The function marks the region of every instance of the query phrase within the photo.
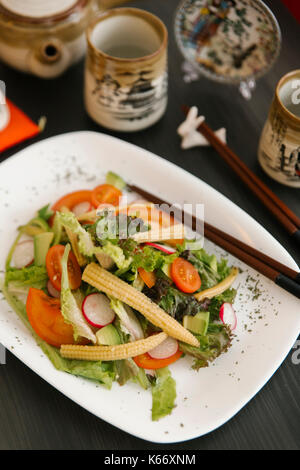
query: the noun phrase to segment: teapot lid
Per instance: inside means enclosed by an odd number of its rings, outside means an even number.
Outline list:
[[[11,0],[0,0],[0,7],[4,8],[6,12],[18,17],[35,20],[54,19],[54,18],[70,11],[70,12],[79,5],[83,3],[82,0]]]

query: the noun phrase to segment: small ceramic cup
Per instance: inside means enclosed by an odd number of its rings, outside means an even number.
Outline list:
[[[143,10],[132,8],[116,8],[101,14],[89,27],[87,31],[88,47],[85,70],[85,106],[90,117],[103,127],[119,131],[137,131],[148,127],[160,119],[166,110],[167,102],[167,31],[165,26],[159,18]]]
[[[258,152],[258,158],[261,166],[268,175],[277,181],[290,187],[300,188],[300,84],[300,69],[291,72],[282,77],[277,85],[274,98],[270,109],[268,118],[261,135]]]

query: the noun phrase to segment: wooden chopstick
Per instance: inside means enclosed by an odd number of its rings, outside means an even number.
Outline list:
[[[217,151],[221,157],[233,170],[246,185],[261,201],[291,235],[300,243],[300,218],[294,213],[262,182],[232,150],[217,137],[209,126],[204,122],[198,127],[198,131],[201,132],[208,141]],[[183,108],[185,113],[189,112],[189,107],[185,106]]]
[[[275,270],[289,277],[294,280],[300,284],[300,273],[290,268],[276,260],[268,256],[262,252],[239,240],[232,236],[209,224],[206,221],[204,224],[205,229],[205,233],[208,239],[207,234],[211,234],[211,238],[213,236],[212,233],[224,239],[231,244],[241,249],[250,255],[255,257],[260,260],[265,264],[269,266]]]
[[[300,273],[297,272],[259,251],[252,247],[205,222],[204,223],[204,233],[205,237],[213,242],[273,281],[300,299]],[[184,222],[188,224],[194,231],[197,226],[197,218],[186,213],[175,206],[140,188],[135,185],[127,185],[131,190],[139,194],[145,199],[155,204],[161,205],[164,204],[172,208],[172,212],[176,218],[181,221],[183,215],[185,219]]]

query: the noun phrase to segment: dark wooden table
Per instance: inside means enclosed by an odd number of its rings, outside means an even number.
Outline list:
[[[171,449],[299,449],[300,439],[300,365],[292,364],[291,353],[263,390],[235,417],[221,428],[206,436],[177,445],[157,445],[133,437],[100,420],[70,401],[27,368],[11,354],[7,352],[7,364],[0,366],[0,449],[158,449],[162,450]],[[180,109],[182,103],[197,105],[213,128],[225,125],[228,130],[229,144],[262,179],[300,216],[299,200],[300,190],[287,188],[274,182],[263,173],[257,162],[257,149],[259,136],[266,117],[276,83],[283,74],[299,67],[300,26],[279,0],[267,1],[277,17],[281,26],[283,37],[282,51],[279,60],[269,74],[259,81],[253,99],[249,102],[244,101],[235,88],[215,84],[205,79],[188,85],[183,82],[181,69],[182,59],[175,44],[173,33],[173,17],[177,0],[142,0],[132,4],[156,13],[168,25],[170,36],[169,59],[169,104],[167,112],[163,119],[153,127],[145,131],[120,137],[160,155],[199,177],[225,195],[251,215],[269,231],[291,254],[300,265],[300,250],[288,240],[286,234],[215,153],[212,149],[181,151],[175,129],[183,119]],[[45,81],[19,73],[0,64],[0,79],[6,82],[8,96],[36,121],[42,114],[47,116],[46,130],[36,140],[66,132],[86,129],[103,132],[85,113],[82,96],[83,78],[83,63],[79,63],[57,80]],[[28,142],[2,154],[0,159],[3,160],[32,142]]]

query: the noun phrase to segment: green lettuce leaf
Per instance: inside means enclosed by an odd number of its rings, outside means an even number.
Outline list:
[[[72,294],[69,284],[68,269],[67,263],[70,250],[70,245],[68,244],[65,248],[64,254],[61,261],[62,270],[61,287],[61,311],[66,323],[72,324],[74,331],[74,337],[76,341],[80,337],[86,338],[90,340],[94,343],[96,343],[96,337],[88,324],[84,318],[80,308],[76,300],[76,296]]]
[[[110,305],[111,307],[117,315],[120,321],[120,328],[125,335],[128,335],[131,341],[136,341],[140,339],[144,338],[143,330],[139,321],[133,311],[129,306],[118,300],[113,297],[109,297],[110,299]]]
[[[118,269],[123,271],[124,272],[128,270],[131,264],[132,260],[132,258],[126,258],[122,248],[117,245],[111,243],[111,242],[107,241],[102,248],[98,247],[95,247],[95,250],[97,253],[102,252],[110,256],[113,260],[116,265],[117,265]]]
[[[229,275],[230,269],[227,264],[227,260],[223,259],[218,263],[215,255],[210,255],[203,249],[199,250],[193,251],[186,250],[180,255],[193,264],[198,271],[200,275],[201,279],[201,289],[199,290],[204,290],[210,288],[219,283]]]
[[[116,375],[116,379],[121,386],[125,384],[127,381],[132,380],[136,378],[139,372],[139,368],[131,358],[127,359],[113,361],[115,362]]]
[[[80,251],[84,256],[91,257],[94,255],[101,253],[105,253],[111,257],[119,269],[126,270],[128,269],[131,263],[131,258],[126,259],[122,248],[115,244],[114,244],[107,240],[103,246],[95,246],[91,234],[82,227],[72,212],[57,212],[56,216],[61,224],[66,227],[70,229],[73,233],[77,235],[79,240],[78,245]]]
[[[167,368],[158,369],[156,372],[156,381],[152,388],[152,420],[156,421],[165,416],[171,413],[175,405],[176,393],[176,382],[171,376],[169,369]]]
[[[48,280],[47,272],[45,267],[31,266],[20,269],[10,268],[6,273],[5,278],[5,282],[11,292],[20,293],[27,293],[30,287],[34,287],[38,289],[41,289],[45,288]]]
[[[50,218],[51,217],[54,215],[54,211],[50,208],[50,204],[47,204],[38,211],[38,216],[47,222]]]
[[[153,300],[155,302],[170,315],[178,321],[182,321],[184,315],[195,315],[201,311],[206,310],[204,302],[198,302],[195,297],[184,293],[174,287],[171,280],[164,277],[158,277],[154,286],[150,289],[146,286],[144,286],[143,293]]]
[[[72,212],[56,212],[56,218],[58,223],[71,230],[74,234],[78,235],[79,240],[78,244],[80,252],[84,255],[88,257],[92,257],[95,253],[95,247],[93,243],[92,239],[89,233],[81,226],[76,217]]]
[[[209,324],[207,335],[195,335],[199,341],[200,345],[199,347],[195,347],[182,342],[179,343],[179,347],[181,351],[194,357],[197,359],[196,363],[194,364],[194,368],[204,367],[208,366],[208,363],[218,357],[222,353],[226,351],[231,345],[232,334],[230,330],[227,326],[220,324]]]
[[[160,251],[153,248],[149,246],[145,246],[143,249],[139,249],[133,256],[133,265],[136,269],[138,268],[142,268],[149,272],[155,271],[153,270],[157,269],[161,269],[165,265],[172,263],[178,256],[177,252],[171,255],[167,255]]]
[[[95,380],[103,385],[107,388],[111,388],[113,382],[115,377],[114,367],[112,362],[90,361],[82,361],[63,358],[60,354],[59,349],[55,348],[44,341],[38,336],[32,328],[28,320],[25,304],[9,292],[5,285],[1,289],[5,298],[8,303],[18,315],[29,330],[38,344],[57,370],[63,371],[77,376],[81,376],[90,379]]]

